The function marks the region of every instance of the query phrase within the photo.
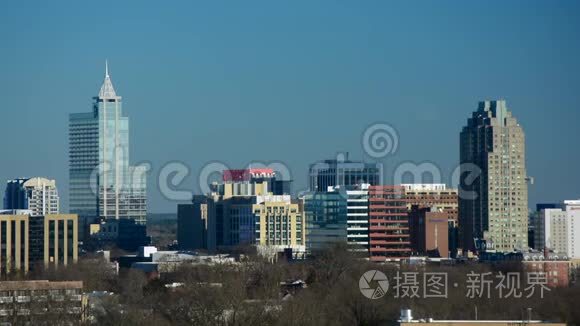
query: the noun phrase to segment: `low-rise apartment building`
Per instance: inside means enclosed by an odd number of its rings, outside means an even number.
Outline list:
[[[83,300],[83,281],[77,281],[54,282],[45,280],[35,280],[33,281],[14,281],[0,282],[0,324],[5,326],[12,325],[43,325],[64,324],[68,323],[72,325],[80,323],[83,319],[85,308],[85,300]]]

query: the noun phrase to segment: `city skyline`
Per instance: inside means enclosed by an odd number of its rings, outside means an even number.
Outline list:
[[[103,325],[397,325],[402,326],[437,325],[580,325],[576,299],[580,294],[580,151],[576,150],[580,139],[580,0],[444,1],[210,1],[102,0],[98,2],[34,1],[0,3],[0,119],[2,123],[0,174],[0,326],[48,324]]]
[[[515,5],[502,5],[498,11],[480,4],[464,7],[465,17],[447,23],[429,15],[424,7],[413,20],[427,19],[420,28],[408,30],[413,25],[399,21],[384,22],[371,12],[374,8],[385,13],[390,6],[370,4],[361,8],[339,7],[325,27],[315,22],[322,9],[314,5],[309,12],[292,11],[273,15],[279,22],[257,15],[258,21],[235,31],[230,24],[215,31],[195,29],[200,26],[218,27],[207,18],[202,20],[206,25],[191,23],[180,14],[164,11],[152,28],[140,21],[121,35],[105,32],[114,46],[84,54],[83,61],[75,60],[75,52],[57,55],[69,47],[65,42],[53,48],[41,42],[35,47],[46,50],[47,55],[28,60],[25,45],[15,38],[25,39],[30,30],[21,29],[6,38],[16,42],[2,55],[5,74],[0,77],[0,95],[8,109],[2,109],[4,121],[21,121],[4,127],[6,134],[43,134],[43,143],[32,137],[1,137],[0,146],[16,153],[3,159],[0,177],[4,180],[33,175],[49,177],[61,185],[62,211],[68,211],[66,132],[66,115],[84,110],[101,81],[103,61],[108,57],[115,76],[115,86],[123,93],[132,122],[131,136],[134,162],[150,161],[153,170],[149,180],[150,212],[175,212],[175,202],[163,199],[156,183],[157,171],[168,161],[181,161],[190,167],[191,173],[181,187],[196,191],[198,173],[207,162],[220,161],[232,169],[245,167],[251,162],[284,162],[291,169],[296,189],[306,189],[308,164],[335,156],[337,152],[350,152],[351,159],[373,161],[364,155],[360,142],[364,130],[374,123],[385,122],[397,128],[401,141],[398,153],[383,160],[390,176],[397,163],[431,161],[445,172],[443,182],[450,184],[448,177],[459,162],[457,136],[475,105],[481,100],[505,98],[526,132],[528,174],[537,181],[530,188],[529,207],[539,202],[550,202],[579,197],[575,184],[580,180],[580,171],[574,168],[579,155],[566,151],[577,143],[578,133],[574,123],[580,118],[577,108],[578,96],[572,86],[577,84],[580,68],[576,59],[580,49],[571,40],[571,31],[579,23],[566,14],[566,6],[530,9]],[[152,32],[173,17],[184,26],[175,32],[197,41],[172,58],[158,49],[146,59],[135,58],[136,52],[158,48],[133,39],[142,32]],[[493,17],[487,29],[467,26],[465,34],[454,30],[470,19],[485,21],[485,17]],[[297,37],[293,43],[270,39],[269,34],[260,29],[270,23],[281,35]],[[118,13],[106,18],[105,31],[111,31],[130,7],[120,7]],[[458,38],[436,46],[427,38],[448,32]],[[267,71],[284,58],[299,71],[281,70],[274,74]],[[296,18],[302,18],[314,34],[306,34],[306,26],[292,33],[288,29]],[[351,25],[350,35],[338,24],[345,16],[367,24]],[[503,19],[516,12],[522,15],[521,27],[507,24]],[[234,38],[251,31],[256,38],[245,47]],[[42,7],[31,10],[30,17],[40,18],[38,23],[52,19],[41,15],[40,9],[56,10]],[[489,42],[487,46],[469,41],[469,31]],[[483,56],[481,51],[494,44],[494,39],[502,50]],[[387,30],[397,22],[403,35],[395,38]],[[244,8],[230,8],[225,14],[240,24],[236,11]],[[210,42],[217,36],[227,37],[228,46]],[[279,134],[281,121],[288,122],[288,134]],[[433,56],[417,58],[412,54],[432,50]],[[310,50],[312,57],[301,55],[296,46]],[[216,7],[208,6],[202,12],[218,15]],[[79,30],[90,35],[89,25],[79,24]],[[32,25],[36,40],[42,37],[37,25]],[[368,36],[373,45],[372,49],[359,39]],[[452,9],[443,7],[431,8],[440,14]],[[552,143],[565,150],[550,152]],[[67,92],[66,102],[59,93],[63,87]],[[558,126],[556,133],[546,126],[551,123]],[[8,17],[1,24],[18,24]],[[428,23],[435,23],[432,32],[424,28]],[[161,35],[152,33],[152,39],[161,42]],[[66,34],[82,43],[80,35]],[[477,68],[478,64],[492,68],[487,71]],[[341,78],[340,66],[349,73]],[[393,47],[381,45],[391,40]],[[343,34],[340,40],[333,38],[339,33]],[[240,55],[228,54],[237,49]],[[538,15],[543,8],[547,15]],[[450,72],[445,79],[441,72]]]

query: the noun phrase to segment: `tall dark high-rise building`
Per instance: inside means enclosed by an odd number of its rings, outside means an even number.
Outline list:
[[[212,198],[205,195],[194,195],[191,204],[178,204],[178,224],[177,235],[178,245],[181,250],[188,250],[207,249],[207,233],[208,213],[211,214],[215,212]]]
[[[29,178],[17,178],[19,179],[8,180],[6,185],[3,204],[4,204],[4,209],[11,210],[24,209],[28,209],[28,200],[26,190],[24,184]]]
[[[475,242],[485,243],[486,247],[502,252],[507,252],[517,249],[526,249],[528,245],[528,198],[524,131],[503,100],[480,102],[478,107],[460,134],[460,157],[461,167],[459,213],[464,250],[475,250]]]

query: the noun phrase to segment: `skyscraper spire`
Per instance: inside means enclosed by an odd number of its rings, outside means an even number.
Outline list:
[[[110,78],[109,73],[108,64],[108,60],[106,60],[105,67],[105,78],[100,90],[99,95],[98,97],[102,99],[118,99]]]

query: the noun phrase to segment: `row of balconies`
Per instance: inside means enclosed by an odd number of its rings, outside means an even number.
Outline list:
[[[23,296],[6,296],[0,297],[0,304],[11,303],[15,302],[18,303],[41,302],[48,302],[49,296],[47,295],[37,295],[35,296],[25,295]],[[50,295],[50,299],[51,301],[60,302],[64,301],[67,296],[69,301],[82,301],[82,294],[72,294],[66,296],[62,294],[57,294],[55,295]]]
[[[411,252],[411,248],[393,248],[375,247],[370,247],[369,250],[371,253],[382,252]]]
[[[393,232],[389,234],[385,233],[370,233],[369,236],[371,239],[384,238],[394,238],[409,237],[409,234],[405,233],[399,233]],[[398,231],[402,231],[404,230],[400,230]]]
[[[401,238],[400,239],[399,241],[395,241],[377,240],[370,240],[370,242],[371,246],[390,245],[410,245],[411,243],[410,241],[406,241]]]
[[[41,315],[45,314],[49,311],[48,308],[38,308],[32,309],[22,308],[17,310],[13,309],[0,309],[0,317],[14,316],[14,311],[16,311],[16,315],[21,316],[27,316],[33,314],[37,315]],[[82,314],[82,307],[70,307],[65,310],[64,308],[52,308],[51,311],[57,313],[63,313],[66,311],[67,314]]]

